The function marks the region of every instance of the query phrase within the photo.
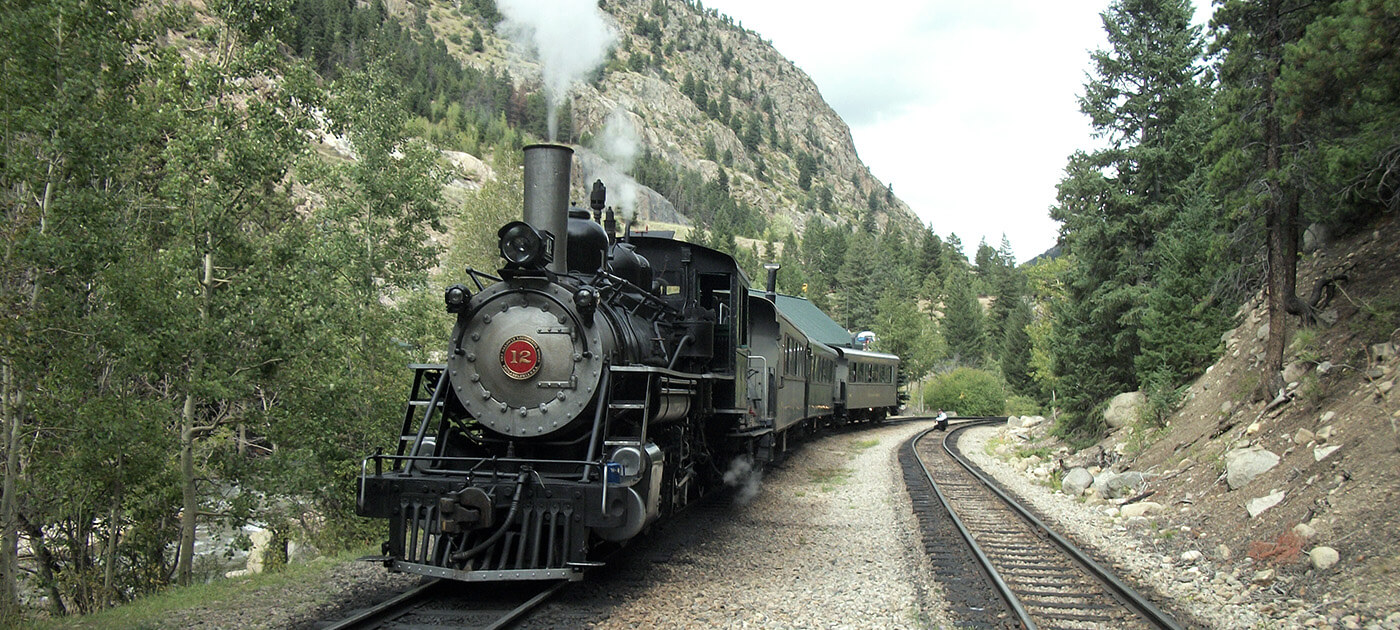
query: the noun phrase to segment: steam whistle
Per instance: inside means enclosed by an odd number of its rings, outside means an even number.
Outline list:
[[[602,210],[605,204],[606,188],[600,179],[594,181],[590,197],[590,208],[593,210],[595,222],[601,223],[602,219]]]

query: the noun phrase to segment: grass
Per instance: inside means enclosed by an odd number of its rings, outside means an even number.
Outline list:
[[[1034,456],[1039,457],[1043,460],[1049,459],[1052,451],[1049,447],[1043,446],[1042,447],[1030,448],[1022,448],[1017,450],[1017,456],[1020,458],[1028,458]]]
[[[870,439],[868,440],[858,440],[851,443],[855,451],[863,451],[879,444],[879,439]]]
[[[140,630],[175,627],[175,613],[205,607],[255,609],[267,598],[283,590],[285,586],[321,579],[329,568],[368,555],[378,555],[378,544],[317,559],[304,564],[289,565],[282,571],[196,584],[186,587],[172,587],[160,592],[142,597],[122,606],[82,616],[37,620],[27,627],[41,629],[95,628]]]
[[[810,474],[813,482],[819,484],[823,492],[829,492],[837,486],[845,483],[854,472],[852,469],[842,467],[838,468],[819,468],[812,470]]]

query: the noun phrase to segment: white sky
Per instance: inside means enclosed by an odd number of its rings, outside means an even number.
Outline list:
[[[1003,234],[1009,239],[1020,263],[1054,246],[1059,225],[1048,217],[1067,158],[1075,150],[1095,147],[1088,119],[1077,111],[1092,51],[1107,46],[1100,16],[1110,0],[864,0],[702,0],[705,7],[718,9],[766,39],[814,79],[824,97],[850,126],[860,158],[940,236],[957,233],[970,259],[982,240],[999,249]],[[1197,6],[1198,24],[1209,9]]]

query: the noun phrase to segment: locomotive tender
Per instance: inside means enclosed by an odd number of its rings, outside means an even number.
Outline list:
[[[769,270],[767,292],[751,292],[747,276],[726,253],[668,238],[631,236],[618,240],[611,208],[601,224],[605,189],[595,182],[588,211],[567,207],[573,150],[556,144],[525,147],[524,221],[511,222],[497,232],[505,265],[497,278],[468,268],[469,282],[445,290],[446,309],[457,316],[444,364],[417,365],[395,455],[379,452],[364,459],[357,490],[357,514],[389,520],[390,538],[384,545],[385,561],[396,570],[465,581],[581,579],[583,570],[657,521],[721,485],[724,473],[737,459],[760,466],[786,449],[787,436],[822,424],[880,420],[898,408],[896,356],[854,349],[846,332],[804,300],[775,294],[776,267]],[[804,329],[803,324],[828,332],[822,339]]]

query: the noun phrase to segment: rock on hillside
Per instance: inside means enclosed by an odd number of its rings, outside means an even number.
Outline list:
[[[620,40],[601,79],[588,84],[576,84],[571,95],[574,129],[580,134],[596,133],[615,109],[624,107],[642,120],[642,142],[645,148],[682,168],[716,178],[722,165],[706,158],[706,140],[713,140],[717,160],[730,153],[733,162],[725,167],[734,196],[800,229],[813,216],[822,215],[813,187],[805,192],[799,187],[798,155],[807,152],[818,161],[813,180],[833,192],[833,212],[826,220],[852,224],[865,213],[872,193],[880,200],[876,221],[916,229],[921,223],[897,196],[885,203],[887,189],[858,158],[848,126],[825,101],[810,78],[756,34],[739,27],[713,10],[693,7],[680,0],[604,0],[599,3],[612,21]],[[467,33],[475,26],[486,36],[485,51],[473,54],[464,44],[448,43],[449,51],[477,67],[507,68],[516,81],[532,87],[540,83],[540,67],[521,46],[509,42],[456,3],[441,0],[414,4],[392,2],[388,7],[401,15],[425,10],[428,24],[441,35]],[[688,74],[705,87],[710,101],[727,100],[728,117],[701,110],[681,89]],[[748,151],[732,122],[741,130],[756,113],[764,122],[763,141],[757,151]],[[772,116],[763,107],[770,101]],[[780,142],[771,142],[774,130]]]

